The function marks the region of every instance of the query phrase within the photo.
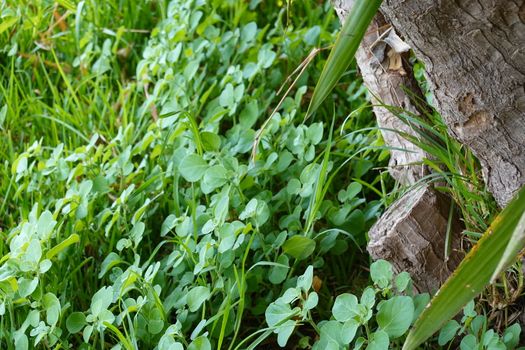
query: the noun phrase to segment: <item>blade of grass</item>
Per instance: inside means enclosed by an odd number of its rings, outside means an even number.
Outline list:
[[[309,205],[307,211],[307,220],[306,227],[304,233],[305,236],[309,236],[311,230],[313,226],[317,212],[321,205],[324,195],[322,190],[328,173],[328,168],[330,155],[330,151],[332,147],[332,139],[335,121],[335,107],[333,107],[333,113],[331,125],[327,142],[324,152],[322,161],[320,166],[319,173],[315,186],[314,192],[311,197]]]
[[[314,90],[312,98],[305,119],[315,112],[330,93],[351,62],[360,44],[371,21],[377,12],[383,0],[357,0],[349,14],[324,67],[318,82]]]
[[[517,252],[523,248],[523,242],[519,240],[519,247],[512,241],[513,237],[523,235],[525,228],[523,224],[525,213],[525,186],[512,201],[494,221],[483,236],[464,259],[460,265],[440,289],[420,316],[406,339],[403,350],[411,350],[415,349],[442,327],[444,323],[456,315],[464,305],[480,293],[491,280],[493,275],[499,267],[502,260],[505,267],[510,259],[505,254],[509,245],[513,254],[512,259],[514,259]]]

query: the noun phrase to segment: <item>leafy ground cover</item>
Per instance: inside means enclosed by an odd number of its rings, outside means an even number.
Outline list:
[[[364,250],[367,230],[393,198],[394,185],[384,169],[388,157],[356,73],[351,69],[334,91],[334,103],[303,123],[313,87],[327,56],[323,48],[333,43],[339,22],[329,5],[315,2],[173,0],[169,1],[2,1],[1,5],[0,148],[0,349],[50,348],[81,349],[194,349],[299,348],[336,349],[348,347],[378,349],[401,346],[404,335],[429,296],[413,294],[408,274],[393,275],[389,263],[382,261],[370,265]],[[511,326],[501,335],[487,330],[488,318],[478,314],[470,304],[462,321],[449,324],[435,348],[462,338],[466,345],[481,343],[488,348],[514,348],[518,341],[520,327]]]

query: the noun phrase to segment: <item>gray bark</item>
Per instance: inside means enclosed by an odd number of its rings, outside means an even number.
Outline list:
[[[387,129],[394,129],[416,136],[412,128],[379,104],[401,107],[413,113],[420,113],[405,92],[405,88],[410,90],[415,95],[421,97],[419,88],[413,77],[410,66],[406,64],[407,52],[398,53],[381,39],[387,39],[386,32],[393,29],[387,23],[380,13],[372,22],[356,54],[356,61],[361,73],[365,84],[370,92],[375,103],[374,110],[379,127]],[[382,134],[386,144],[392,148],[389,166],[389,171],[393,178],[405,185],[413,184],[425,175],[425,170],[421,162],[425,156],[424,152],[395,132],[381,130]],[[334,0],[333,4],[342,22],[355,0]]]
[[[410,46],[426,66],[428,82],[434,94],[436,107],[443,117],[452,135],[461,142],[471,148],[482,164],[484,179],[499,205],[504,206],[525,182],[525,0],[385,0],[380,10],[386,19]],[[340,15],[345,13],[355,0],[336,0],[334,3]],[[370,80],[364,81],[374,90]],[[357,56],[358,64],[366,68]]]
[[[461,234],[463,227],[456,212],[452,211],[450,230],[450,242],[448,259],[446,256],[446,237],[450,213],[451,199],[428,186],[413,189],[393,204],[389,208],[369,231],[369,243],[367,248],[373,259],[384,259],[390,261],[397,272],[405,271],[410,273],[416,287],[421,292],[435,292],[458,265],[462,259],[461,246]]]
[[[411,46],[417,57],[425,63],[431,88],[435,96],[435,102],[447,125],[451,134],[461,142],[471,148],[482,164],[484,177],[489,189],[499,204],[504,206],[525,182],[525,0],[385,0],[381,9],[386,18]]]

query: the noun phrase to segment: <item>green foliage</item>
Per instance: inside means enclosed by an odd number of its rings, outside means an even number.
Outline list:
[[[165,1],[5,1],[0,4],[0,40],[3,54],[0,58],[0,261],[0,349],[62,348],[67,349],[236,349],[283,346],[295,341],[301,346],[322,349],[348,347],[378,349],[401,346],[408,328],[430,299],[428,295],[414,295],[408,273],[394,274],[390,264],[381,260],[371,265],[372,286],[366,287],[366,233],[386,205],[392,182],[383,170],[388,157],[365,97],[366,92],[352,69],[333,90],[334,102],[331,109],[320,106],[315,123],[302,124],[312,96],[308,88],[319,78],[326,59],[318,48],[328,46],[335,38],[339,23],[328,2],[230,1],[177,0]],[[451,324],[441,342],[491,343],[496,336],[471,330],[467,319],[458,328]],[[519,335],[513,325],[497,341],[512,349]],[[261,142],[251,157],[255,141]]]
[[[324,57],[315,57],[267,124],[255,160],[249,157],[257,131],[279,100],[276,91],[315,46],[324,46],[333,40],[338,22],[330,7],[307,2],[281,7],[275,2],[205,1],[176,0],[164,2],[91,1],[47,3],[2,3],[2,17],[18,19],[0,34],[6,56],[1,58],[0,97],[0,152],[4,161],[0,167],[0,345],[2,349],[51,348],[85,349],[104,348],[212,349],[239,348],[258,337],[265,311],[281,291],[296,283],[300,291],[310,290],[313,276],[293,279],[293,271],[311,265],[323,270],[323,278],[345,285],[349,282],[348,266],[367,259],[359,250],[367,242],[365,233],[383,209],[381,194],[388,181],[375,166],[382,167],[386,159],[377,130],[365,130],[347,136],[345,131],[367,128],[374,120],[366,107],[351,125],[342,123],[348,109],[366,105],[365,90],[347,81],[335,90],[337,105],[330,115],[310,125],[302,125],[309,97],[307,86],[319,76]],[[308,310],[331,298],[328,288],[303,300]],[[279,344],[295,330],[295,320],[286,319],[288,327],[279,333]],[[54,24],[45,38],[50,49],[42,48],[39,39],[50,23]],[[279,322],[284,309],[276,308],[271,322]],[[56,22],[54,11],[65,16],[64,22]],[[357,267],[351,276],[358,280],[363,273]],[[130,12],[118,11],[130,5]],[[322,138],[333,135],[329,143]]]
[[[519,345],[521,330],[521,326],[517,323],[510,326],[506,329],[501,337],[491,329],[487,329],[487,318],[483,315],[478,315],[474,308],[474,302],[470,301],[464,308],[464,315],[461,319],[461,323],[455,320],[448,321],[439,333],[438,343],[442,346],[446,344],[458,336],[464,336],[459,344],[461,350],[474,349],[514,349]]]
[[[348,14],[342,29],[336,40],[314,91],[308,110],[308,115],[314,113],[329,94],[342,76],[348,68],[367,30],[370,23],[378,11],[383,0],[357,0],[352,7]]]
[[[519,240],[512,242],[513,236],[522,235],[524,230],[523,221],[525,210],[525,187],[516,196],[494,221],[489,229],[467,255],[462,262],[437,293],[416,323],[403,348],[414,349],[442,327],[444,323],[455,315],[470,300],[478,295],[498,272],[499,265],[502,260],[505,268],[509,264],[504,255],[508,247],[516,244],[522,244]],[[517,251],[512,256],[515,258]]]
[[[278,298],[267,307],[265,315],[269,330],[276,334],[280,346],[285,347],[294,332],[300,333],[307,325],[312,327],[317,334],[313,343],[309,337],[303,337],[299,342],[310,346],[314,349],[400,349],[408,333],[410,327],[422,312],[430,297],[428,294],[418,294],[414,293],[410,276],[405,272],[394,275],[390,264],[382,259],[371,264],[371,276],[373,284],[365,288],[360,298],[350,293],[339,294],[333,301],[331,319],[316,319],[315,312],[319,302],[319,295],[313,288],[313,269],[310,265],[303,275],[298,277],[296,286],[289,288]],[[463,349],[515,349],[518,344],[521,330],[519,325],[515,324],[507,328],[501,337],[491,329],[488,329],[488,321],[485,316],[476,314],[474,302],[470,302],[465,308],[461,324],[454,320],[449,322],[441,331],[438,340],[440,346],[452,346],[457,343]]]

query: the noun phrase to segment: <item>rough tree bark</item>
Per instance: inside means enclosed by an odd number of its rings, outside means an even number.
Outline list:
[[[399,107],[416,114],[420,113],[417,108],[412,102],[412,99],[405,93],[405,89],[412,91],[414,95],[422,98],[417,83],[413,77],[411,67],[406,64],[408,52],[398,52],[386,43],[395,33],[382,15],[378,14],[372,22],[356,54],[356,60],[365,84],[371,93],[375,102],[374,111],[379,127],[386,129],[394,129],[417,136],[410,126],[406,124],[388,110],[378,105],[382,104]],[[414,183],[425,175],[425,167],[419,164],[425,156],[424,152],[395,132],[382,130],[382,134],[386,144],[392,148],[389,166],[389,171],[393,178],[406,186]],[[334,0],[333,4],[342,22],[355,0]]]
[[[447,196],[438,192],[429,186],[414,188],[393,204],[388,209],[370,230],[369,235],[370,241],[367,248],[373,259],[386,259],[392,263],[396,271],[406,271],[410,273],[417,289],[422,292],[435,292],[458,265],[463,257],[461,250],[461,234],[464,227],[457,214],[454,210],[450,211],[451,199]],[[449,249],[447,258],[446,241],[445,236],[449,228]]]
[[[386,103],[417,112],[404,92],[403,87],[419,92],[408,67],[404,64],[399,70],[399,59],[383,41],[390,26],[414,51],[416,56],[426,64],[428,82],[435,97],[435,106],[442,115],[451,135],[470,148],[480,160],[486,182],[500,206],[504,206],[518,189],[525,184],[525,0],[384,0],[380,13],[374,20],[356,56],[365,83],[373,94]],[[370,232],[369,250],[374,258],[387,258],[400,270],[407,270],[414,276],[421,289],[434,289],[446,274],[436,274],[435,265],[445,266],[444,272],[450,272],[457,260],[457,256],[447,262],[440,260],[444,246],[444,230],[443,221],[450,203],[427,187],[424,191],[412,191],[389,209]],[[406,141],[392,133],[384,133],[385,141],[392,146],[416,150],[416,153],[392,152],[393,165],[410,163],[423,157],[424,153],[406,145]],[[379,126],[395,128],[410,132],[397,118],[384,109],[375,107]],[[395,166],[392,175],[403,183],[411,183],[421,177],[423,169],[403,167],[401,174]],[[343,19],[356,0],[333,0],[338,15]]]
[[[436,106],[447,124],[452,135],[471,149],[481,162],[486,183],[500,205],[504,206],[518,189],[525,184],[525,0],[385,0],[381,8],[382,13],[372,26],[372,33],[385,18],[403,38],[426,65],[428,81],[435,97]],[[367,84],[373,91],[385,91],[375,86],[390,85],[396,90],[394,79],[386,79],[374,69],[374,57],[366,58],[366,42],[356,57]],[[339,16],[344,17],[355,0],[333,0]],[[377,76],[377,82],[372,78],[367,78],[367,69]],[[400,84],[410,87],[410,81],[406,77]],[[389,101],[388,94],[381,94],[385,101]]]
[[[441,113],[452,135],[471,149],[481,162],[486,183],[499,204],[503,207],[518,189],[525,184],[525,0],[385,0],[381,9],[387,20],[413,49],[417,57],[425,63],[430,85],[435,97],[436,107]]]

